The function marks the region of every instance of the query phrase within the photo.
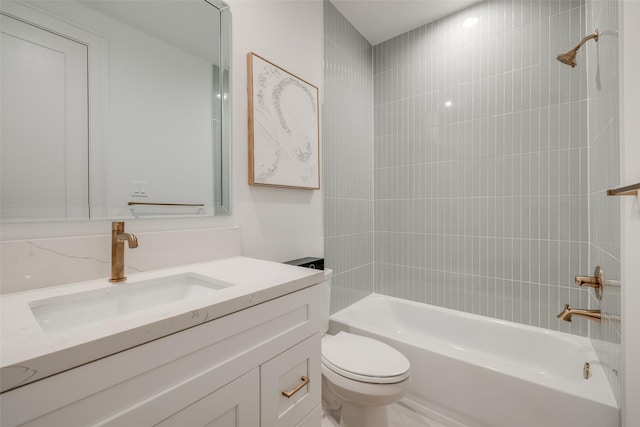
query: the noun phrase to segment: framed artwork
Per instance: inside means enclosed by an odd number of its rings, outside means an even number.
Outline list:
[[[318,88],[250,51],[247,55],[248,83],[249,168],[249,185],[312,189],[319,189],[319,111]]]

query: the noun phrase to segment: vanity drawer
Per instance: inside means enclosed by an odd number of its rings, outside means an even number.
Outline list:
[[[319,405],[321,400],[320,343],[320,335],[317,333],[261,365],[261,425],[271,427],[294,427],[299,423]],[[287,398],[283,392],[293,393]],[[307,384],[303,377],[309,380]]]

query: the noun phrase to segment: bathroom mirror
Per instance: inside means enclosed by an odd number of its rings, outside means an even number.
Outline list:
[[[36,222],[62,220],[92,220],[224,215],[229,213],[229,178],[230,110],[229,79],[231,14],[226,4],[218,0],[107,0],[67,1],[2,1],[2,138],[1,217],[3,222]]]

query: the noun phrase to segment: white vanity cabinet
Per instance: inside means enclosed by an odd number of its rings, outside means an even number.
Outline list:
[[[171,426],[225,426],[258,427],[293,426],[316,427],[320,425],[321,380],[320,357],[321,285],[315,285],[210,321],[205,318],[199,325],[3,393],[0,397],[1,408],[0,423],[3,427],[18,425],[39,426]],[[282,392],[296,389],[304,377],[311,380],[288,399]],[[192,315],[197,318],[201,313],[193,311]]]

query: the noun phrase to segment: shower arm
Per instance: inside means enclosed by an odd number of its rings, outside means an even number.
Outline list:
[[[597,42],[598,42],[599,36],[599,31],[596,29],[594,33],[587,36],[582,39],[572,50],[576,51],[585,43],[589,40],[593,39]]]

